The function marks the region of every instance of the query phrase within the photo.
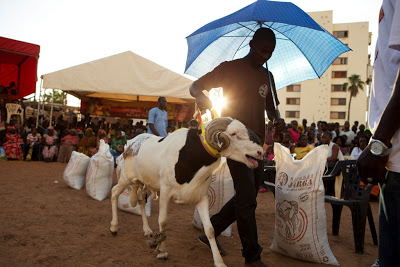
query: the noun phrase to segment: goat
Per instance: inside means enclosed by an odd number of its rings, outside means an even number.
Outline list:
[[[115,235],[118,231],[117,202],[118,197],[128,186],[132,186],[130,201],[133,207],[139,202],[142,214],[144,236],[152,236],[145,213],[145,193],[152,193],[155,197],[159,191],[159,230],[151,246],[157,250],[157,259],[168,259],[165,242],[165,231],[167,216],[168,204],[171,199],[177,203],[192,203],[196,204],[207,237],[210,243],[215,266],[225,266],[218,249],[209,216],[207,191],[211,182],[211,176],[220,163],[220,155],[245,164],[250,168],[256,168],[258,164],[257,159],[261,160],[264,156],[260,140],[257,135],[239,121],[229,118],[217,118],[206,125],[204,136],[199,135],[199,129],[180,129],[163,138],[149,134],[136,155],[126,155],[122,164],[119,182],[112,189],[112,218],[110,231]],[[210,154],[207,150],[207,144],[217,152],[217,156]]]

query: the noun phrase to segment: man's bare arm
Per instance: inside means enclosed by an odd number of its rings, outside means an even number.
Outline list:
[[[211,110],[212,106],[212,102],[211,101],[203,92],[204,88],[201,88],[198,82],[196,80],[190,87],[190,93],[194,98],[195,96],[197,104],[201,111],[202,110],[207,109]]]
[[[379,140],[383,142],[388,146],[390,146],[390,141],[397,130],[400,129],[400,67],[399,69],[391,97],[383,113],[379,122],[373,138]],[[375,178],[375,182],[383,178],[384,172],[385,167],[388,160],[388,156],[384,157],[374,156],[367,147],[360,156],[357,162],[359,172],[360,176],[365,182],[367,178]]]
[[[150,123],[149,122],[149,127],[152,132],[157,136],[161,136],[160,135],[156,129],[155,130],[154,124]]]

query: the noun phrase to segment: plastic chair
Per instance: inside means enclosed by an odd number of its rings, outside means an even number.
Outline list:
[[[5,107],[7,110],[7,123],[10,123],[12,115],[16,115],[20,117],[20,121],[21,123],[25,120],[23,120],[24,112],[23,107],[22,109],[21,105],[12,103],[7,103],[6,102]]]
[[[373,186],[371,185],[360,185],[360,178],[357,171],[356,160],[348,160],[346,161],[340,161],[338,164],[342,172],[344,181],[344,199],[340,199],[330,196],[325,196],[325,202],[331,204],[333,213],[332,228],[332,235],[338,235],[339,231],[340,221],[342,209],[344,205],[350,208],[352,216],[353,232],[355,248],[355,252],[359,254],[364,254],[364,246],[366,222],[367,216],[374,245],[378,245],[377,235],[369,200],[371,190]]]
[[[266,164],[264,164],[264,171],[265,179],[264,183],[268,189],[272,191],[275,197],[275,183],[276,167],[272,165]]]

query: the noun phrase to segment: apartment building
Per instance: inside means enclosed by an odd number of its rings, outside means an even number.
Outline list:
[[[321,121],[334,122],[339,122],[342,126],[348,117],[348,108],[350,97],[349,91],[343,91],[343,85],[352,74],[360,75],[362,81],[366,81],[368,77],[372,78],[370,62],[370,56],[368,53],[368,47],[371,43],[371,35],[368,22],[362,22],[335,24],[332,23],[333,11],[323,11],[321,12],[312,12],[308,13],[314,20],[344,43],[349,46],[352,50],[339,56],[326,71],[321,78],[307,81],[298,84],[294,84],[282,89],[278,90],[278,96],[281,103],[279,109],[282,117],[288,122],[292,120],[298,120],[300,124],[302,119],[307,119],[309,125],[313,122]],[[368,105],[367,93],[369,88],[365,85],[364,90],[359,92],[358,96],[352,98],[350,109],[350,122],[359,121],[361,125],[366,123],[366,113]]]

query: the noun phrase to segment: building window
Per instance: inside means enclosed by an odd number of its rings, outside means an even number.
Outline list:
[[[331,105],[346,105],[346,98],[331,98]]]
[[[331,64],[336,65],[347,65],[347,57],[340,57],[342,58],[338,58]]]
[[[299,118],[300,116],[300,111],[286,111],[286,118]]]
[[[331,91],[334,92],[345,92],[345,90],[343,86],[344,85],[338,84],[333,85],[331,87]]]
[[[333,34],[336,38],[344,38],[348,37],[348,31],[334,31]]]
[[[300,105],[300,98],[287,98],[286,100],[286,104],[289,105]]]
[[[332,78],[346,78],[347,76],[347,71],[333,71],[332,74]]]
[[[330,112],[330,118],[333,119],[345,119],[346,112]]]
[[[287,86],[287,92],[300,92],[301,90],[301,85],[289,85],[291,86]]]

